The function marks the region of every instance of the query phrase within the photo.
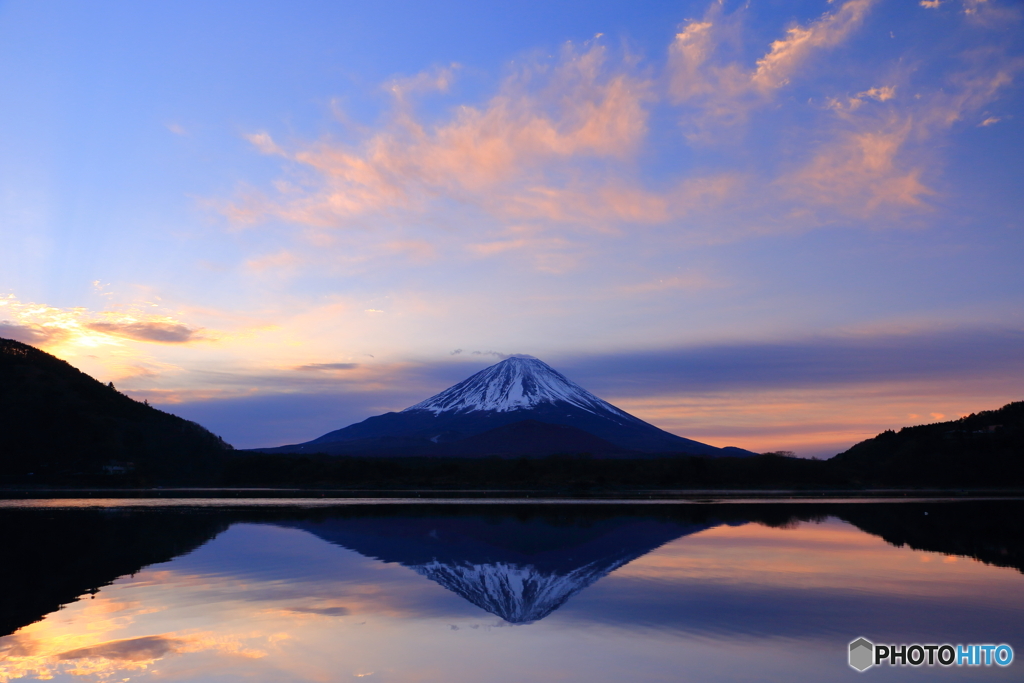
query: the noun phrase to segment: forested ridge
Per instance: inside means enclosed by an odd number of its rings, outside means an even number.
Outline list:
[[[211,475],[230,446],[198,424],[157,409],[122,394],[111,384],[105,385],[62,360],[33,347],[13,340],[0,339],[0,477],[22,481],[88,481],[114,471],[133,479],[197,480]]]

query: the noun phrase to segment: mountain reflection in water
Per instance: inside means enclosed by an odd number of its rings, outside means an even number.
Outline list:
[[[834,673],[846,676],[843,648],[855,636],[967,642],[1016,642],[1024,636],[1024,505],[1018,502],[970,502],[883,504],[551,505],[342,505],[327,507],[214,507],[0,508],[6,560],[0,564],[0,629],[0,682],[61,672],[117,680],[159,667],[161,676],[193,681],[206,666],[264,680],[322,680],[329,662],[364,660],[351,674],[366,677],[386,664],[392,680],[523,680],[549,677],[577,680],[672,680],[679,666],[712,651],[731,654],[706,672],[733,667],[732,679],[764,680],[759,651],[791,662],[774,679],[821,678],[821,667],[841,666]],[[473,669],[500,659],[506,673]],[[299,675],[309,658],[322,660],[321,668]],[[485,629],[519,625],[485,638]],[[410,674],[424,667],[435,673],[421,677]]]
[[[672,540],[710,527],[712,522],[649,519],[642,517],[618,516],[610,518],[522,516],[515,517],[444,516],[346,519],[335,518],[291,524],[327,541],[381,561],[398,563],[407,566],[509,623],[528,623],[544,618],[576,594],[610,572]]]

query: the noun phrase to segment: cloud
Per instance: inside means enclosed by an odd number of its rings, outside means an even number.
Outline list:
[[[429,71],[422,72],[411,77],[395,78],[386,83],[384,88],[394,96],[396,100],[403,104],[407,104],[408,95],[429,92],[445,92],[449,90],[454,80],[455,72],[460,68],[458,64],[453,64],[445,68],[435,68]]]
[[[685,124],[691,128],[690,139],[706,139],[712,127],[731,126],[746,119],[751,111],[764,106],[774,92],[786,86],[811,59],[813,55],[840,45],[860,26],[875,0],[848,0],[836,10],[805,26],[796,25],[789,28],[784,37],[771,43],[767,51],[750,70],[738,62],[722,62],[714,59],[724,34],[739,35],[739,15],[724,16],[721,3],[712,3],[702,20],[689,21],[677,35],[668,50],[669,95],[674,103],[694,105],[698,111]]]
[[[55,657],[59,660],[69,660],[98,657],[107,659],[133,661],[145,661],[158,659],[169,652],[173,652],[183,644],[181,640],[159,636],[148,636],[107,642],[96,645],[77,649],[61,653]]]
[[[300,265],[302,261],[301,257],[291,251],[283,250],[275,253],[247,260],[245,264],[245,269],[255,272],[260,273],[273,270],[288,269]]]
[[[985,127],[989,126],[994,125],[1002,120],[1000,117],[986,117],[979,125],[978,123],[979,127]]]
[[[268,155],[285,155],[284,150],[278,146],[267,132],[263,131],[255,133],[249,134],[244,136],[248,141],[262,153]]]
[[[878,382],[951,381],[982,377],[1024,377],[1024,329],[964,329],[920,330],[906,333],[873,333],[824,336],[775,342],[729,343],[671,349],[597,355],[567,359],[557,367],[584,386],[594,386],[607,395],[656,395],[661,392],[678,392],[681,387],[694,391],[733,389],[778,389],[795,387],[852,385]]]
[[[319,363],[315,364],[309,364],[300,366],[294,369],[300,371],[325,371],[350,370],[358,368],[360,364],[354,363]]]
[[[175,344],[186,343],[207,338],[200,335],[198,330],[179,323],[155,321],[145,322],[91,322],[84,325],[87,329],[111,335],[140,341]]]
[[[1009,25],[1017,24],[1021,19],[1022,13],[1020,7],[1013,4],[1007,5],[991,0],[963,0],[964,14],[972,23],[990,29],[1002,29]]]
[[[462,229],[478,233],[459,242],[462,250],[479,257],[507,254],[545,272],[564,273],[581,267],[580,234],[617,236],[648,226],[677,225],[680,234],[729,239],[783,225],[785,230],[812,228],[841,218],[902,217],[909,211],[924,212],[936,190],[936,138],[1009,85],[1016,68],[996,44],[964,56],[970,67],[928,87],[912,81],[920,71],[901,62],[883,82],[872,66],[845,68],[842,79],[858,81],[843,94],[809,77],[827,65],[826,55],[851,41],[870,16],[876,0],[845,0],[814,19],[792,24],[761,45],[752,61],[732,56],[751,52],[743,25],[749,9],[726,13],[721,2],[712,2],[703,17],[681,24],[661,64],[610,51],[598,40],[568,46],[551,60],[523,60],[481,103],[457,102],[431,119],[415,107],[423,93],[450,94],[458,67],[437,68],[383,84],[394,97],[379,126],[353,129],[350,144],[328,138],[282,146],[266,130],[246,136],[259,152],[282,157],[288,175],[270,191],[246,190],[220,210],[237,225],[280,220],[304,227],[304,236],[360,226],[376,246],[362,245],[365,258],[400,254],[420,264],[446,257],[443,241]],[[670,106],[691,146],[730,148],[737,125],[784,109],[792,126],[773,140],[749,147],[764,156],[760,160],[717,158],[710,164],[680,163],[655,181],[644,165],[666,132],[651,129]],[[293,264],[298,255],[285,252],[249,262],[252,270]],[[807,102],[778,98],[786,87],[798,98],[797,83],[811,95]],[[422,233],[441,223],[446,227],[424,240]],[[513,232],[529,224],[530,234]]]
[[[453,73],[445,70],[392,81],[385,87],[397,96],[388,124],[353,147],[325,140],[286,152],[264,131],[246,137],[261,153],[282,155],[309,174],[304,184],[279,183],[276,200],[254,194],[223,208],[231,219],[246,222],[274,217],[314,226],[338,226],[367,213],[421,212],[443,198],[497,212],[526,213],[531,202],[522,196],[544,191],[563,170],[575,169],[577,175],[594,161],[623,159],[634,153],[647,131],[647,111],[644,105],[650,98],[650,84],[622,63],[610,65],[605,48],[596,42],[582,51],[567,45],[556,65],[526,64],[504,79],[496,94],[481,106],[461,105],[450,119],[431,126],[419,121],[412,110],[409,95],[428,89],[446,90]]]
[[[673,276],[636,284],[622,286],[618,288],[620,292],[633,295],[638,294],[647,294],[666,291],[698,291],[718,286],[716,282],[705,274],[696,272],[683,275]]]
[[[838,135],[835,139],[817,149],[809,163],[794,173],[782,177],[776,182],[791,197],[811,206],[828,206],[841,209],[847,214],[871,215],[883,206],[904,207],[922,207],[924,198],[935,193],[921,181],[922,169],[903,166],[897,157],[912,130],[912,122],[895,120],[881,130],[857,130]]]
[[[20,324],[3,319],[0,323],[0,337],[10,339],[34,346],[43,346],[63,339],[68,336],[68,331],[64,329],[55,327],[47,327],[36,324]]]
[[[156,313],[161,308],[155,303],[144,303],[121,307],[120,311],[109,310],[97,312],[82,308],[60,308],[34,303],[23,303],[10,295],[0,299],[0,308],[9,318],[0,323],[0,333],[30,344],[46,347],[92,347],[106,345],[117,345],[119,339],[168,344],[179,344],[208,339],[199,328],[188,325],[170,316]]]
[[[926,199],[938,193],[924,181],[927,169],[936,174],[935,139],[948,133],[953,126],[998,97],[1013,81],[1015,73],[1024,67],[1024,61],[1008,57],[996,47],[964,55],[967,67],[946,76],[945,87],[901,101],[895,85],[874,87],[844,101],[834,97],[828,101],[828,109],[838,118],[838,124],[822,142],[808,149],[809,157],[800,168],[781,175],[773,183],[802,210],[812,213],[820,208],[836,210],[842,215],[864,217],[885,212],[893,216],[910,209],[927,209]],[[866,107],[864,97],[877,102],[873,107]]]
[[[437,256],[437,251],[434,245],[424,240],[417,240],[408,239],[404,240],[395,240],[383,243],[380,248],[383,252],[403,255],[409,258],[412,262],[419,263],[425,263],[434,260]]]
[[[786,85],[808,58],[815,52],[840,45],[862,22],[875,0],[849,0],[833,13],[825,15],[807,27],[795,26],[789,29],[785,38],[772,42],[770,51],[759,60],[751,79],[754,86],[763,91],[773,90]]]
[[[333,607],[295,607],[287,608],[288,612],[300,614],[310,614],[322,616],[345,616],[350,614],[350,610],[342,606],[335,606]]]
[[[857,97],[868,97],[883,102],[887,101],[895,97],[896,90],[896,86],[884,86],[882,87],[875,87],[863,92],[858,93]]]

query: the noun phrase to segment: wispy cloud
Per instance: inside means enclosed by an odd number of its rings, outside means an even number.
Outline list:
[[[2,319],[0,323],[0,337],[10,339],[34,346],[45,346],[61,340],[67,337],[69,333],[67,329],[30,323],[25,324]]]
[[[673,291],[699,291],[718,286],[718,282],[704,273],[694,272],[683,275],[670,276],[636,284],[624,285],[618,288],[620,292],[632,295],[644,295],[658,292]]]
[[[616,354],[598,354],[590,358],[568,359],[564,365],[564,371],[591,383],[610,395],[674,393],[682,387],[698,392],[728,389],[785,389],[811,386],[832,387],[883,382],[945,381],[1019,376],[1024,370],[1024,330],[1000,328],[952,328],[825,335],[810,338],[746,343],[730,343]]]
[[[22,303],[12,295],[0,299],[0,316],[7,318],[0,322],[0,336],[5,336],[46,348],[55,345],[97,346],[117,344],[119,339],[166,344],[180,344],[211,339],[198,328],[188,325],[170,316],[147,312],[142,306],[123,311],[91,311],[85,308],[63,309],[35,303]]]
[[[132,322],[91,322],[84,325],[86,329],[114,336],[122,337],[139,341],[165,343],[184,343],[204,339],[199,330],[180,323],[159,321]]]
[[[924,197],[935,193],[921,181],[922,172],[920,168],[909,168],[899,160],[899,153],[912,129],[912,121],[894,119],[881,130],[854,130],[839,135],[832,141],[819,147],[810,161],[798,171],[780,178],[777,182],[789,195],[804,204],[816,207],[825,206],[842,209],[845,214],[870,215],[884,205],[899,207],[922,207]]]
[[[696,109],[684,123],[693,140],[708,139],[710,128],[733,125],[745,121],[753,109],[763,107],[774,93],[787,85],[811,62],[813,56],[842,44],[863,22],[875,0],[849,0],[806,26],[796,25],[790,27],[783,38],[773,41],[764,55],[750,69],[738,61],[723,61],[715,57],[723,36],[738,33],[739,15],[725,16],[722,4],[713,2],[703,19],[688,22],[676,36],[669,49],[668,66],[670,83],[669,92],[675,104],[687,104]]]
[[[523,66],[504,80],[497,94],[481,106],[461,106],[451,120],[432,126],[418,121],[409,97],[426,89],[446,89],[453,75],[449,69],[391,81],[386,88],[396,99],[388,125],[352,148],[326,140],[287,152],[264,131],[247,136],[261,153],[281,155],[313,174],[305,186],[280,183],[277,199],[255,196],[227,207],[226,213],[236,220],[253,220],[271,215],[315,226],[337,226],[366,213],[424,210],[444,196],[500,212],[514,206],[514,213],[524,212],[522,196],[546,192],[555,168],[580,160],[623,159],[634,151],[645,136],[647,115],[643,104],[649,97],[650,83],[621,64],[611,68],[604,46],[594,43],[582,50],[568,46],[553,69],[541,64]]]
[[[1020,67],[995,47],[965,56],[969,67],[948,76],[939,87],[914,87],[912,66],[897,74],[866,74],[875,83],[814,96],[803,106],[788,102],[795,127],[812,126],[806,133],[781,135],[779,143],[761,142],[766,159],[753,163],[684,166],[653,184],[642,170],[644,155],[650,155],[652,112],[672,106],[691,145],[701,148],[726,146],[737,125],[771,111],[781,92],[809,83],[837,49],[853,40],[870,17],[876,0],[847,0],[809,21],[788,26],[749,63],[729,55],[743,42],[744,9],[729,13],[714,1],[703,17],[682,24],[660,65],[610,51],[598,38],[583,45],[568,45],[550,62],[527,60],[504,78],[492,96],[479,103],[461,103],[432,120],[417,111],[417,98],[425,92],[449,93],[459,70],[455,65],[385,82],[393,102],[381,125],[354,130],[355,142],[348,145],[328,137],[315,142],[278,143],[266,130],[246,136],[259,152],[282,157],[289,170],[288,179],[277,182],[273,192],[249,190],[221,208],[237,225],[274,220],[296,223],[309,233],[359,225],[381,239],[377,248],[363,244],[363,254],[396,254],[424,262],[440,257],[443,232],[411,227],[419,224],[474,225],[461,248],[478,257],[512,253],[543,271],[566,273],[580,264],[569,229],[613,236],[640,226],[678,225],[683,232],[762,233],[785,217],[787,231],[830,222],[829,213],[854,218],[925,210],[937,191],[929,179],[935,137],[997,97]],[[292,266],[300,256],[288,250],[249,261],[251,271]],[[529,234],[515,234],[514,229],[529,224]]]
[[[297,367],[296,370],[301,371],[328,371],[351,370],[355,369],[360,366],[356,363],[348,363],[343,362],[339,363],[318,363],[302,365]]]
[[[786,37],[772,43],[770,51],[757,62],[757,67],[751,79],[754,86],[762,90],[773,90],[787,84],[797,71],[816,52],[840,45],[854,29],[858,29],[875,0],[848,0],[834,12],[826,14],[807,27],[795,26],[788,29]]]

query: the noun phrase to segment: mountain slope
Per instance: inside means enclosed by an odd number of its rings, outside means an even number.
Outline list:
[[[408,439],[418,444],[412,456],[431,449],[419,442],[428,441],[437,444],[458,443],[480,434],[526,420],[575,428],[612,445],[615,450],[645,453],[681,453],[710,456],[751,454],[732,448],[730,452],[666,432],[598,398],[538,359],[530,357],[510,357],[437,394],[398,413],[386,413],[329,433],[307,443],[262,450],[266,452],[299,453],[351,453],[360,452],[368,454],[378,450],[377,443],[385,450],[393,449],[396,439]],[[576,448],[563,448],[560,452],[585,452],[594,450],[594,444],[581,444]]]
[[[222,440],[199,425],[140,403],[83,373],[64,361],[33,347],[12,340],[0,339],[0,476],[26,477],[30,471],[36,480],[57,477],[103,474],[103,467],[115,461],[134,463],[139,473],[175,479],[204,474],[215,457],[230,449]]]

